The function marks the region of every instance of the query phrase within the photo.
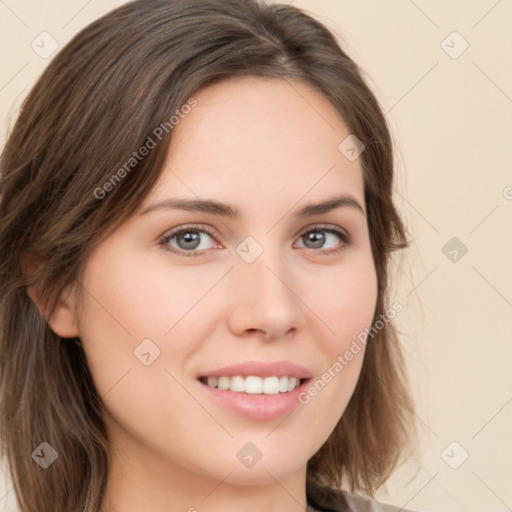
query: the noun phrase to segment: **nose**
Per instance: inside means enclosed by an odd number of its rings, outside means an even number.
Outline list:
[[[304,323],[303,309],[304,305],[296,289],[297,285],[293,280],[290,266],[285,259],[285,255],[277,249],[273,250],[265,248],[262,254],[253,262],[249,263],[239,256],[235,260],[234,269],[230,274],[229,291],[231,308],[229,312],[228,321],[230,330],[238,336],[248,337],[256,332],[267,341],[283,338],[293,332],[301,329]]]

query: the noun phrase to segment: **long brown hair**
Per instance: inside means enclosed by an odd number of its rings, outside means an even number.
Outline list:
[[[6,457],[21,511],[26,512],[68,512],[72,510],[97,511],[103,497],[110,463],[102,400],[95,387],[81,346],[55,334],[47,323],[65,286],[78,284],[92,248],[133,213],[154,186],[162,169],[172,131],[168,124],[199,88],[230,77],[241,76],[302,80],[322,93],[336,108],[351,132],[366,145],[361,155],[371,248],[378,277],[378,296],[374,321],[387,312],[390,253],[408,246],[406,231],[392,201],[393,145],[383,113],[357,65],[344,53],[332,32],[300,9],[285,4],[265,4],[256,0],[136,0],[122,6],[84,28],[55,57],[27,96],[2,154],[0,164],[0,388],[2,457]],[[320,484],[373,494],[395,467],[412,430],[412,405],[405,381],[404,362],[394,326],[388,321],[368,342],[359,382],[344,414],[325,444],[307,463],[307,487]],[[61,456],[45,470],[35,463],[31,453],[45,441]],[[126,162],[155,135],[155,128],[161,127],[156,147],[126,168]],[[43,316],[26,292],[35,283],[47,308]],[[27,273],[21,261],[40,262]]]

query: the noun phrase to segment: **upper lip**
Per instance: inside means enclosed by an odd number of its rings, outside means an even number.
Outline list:
[[[312,376],[311,372],[305,367],[288,361],[266,362],[260,361],[250,361],[223,367],[212,370],[206,371],[198,377],[244,376],[258,376],[262,377],[279,376],[277,377],[285,376],[294,377],[300,379],[307,379]]]

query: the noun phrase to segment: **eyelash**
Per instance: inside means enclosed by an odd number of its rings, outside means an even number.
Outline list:
[[[165,250],[167,250],[173,253],[187,257],[195,257],[200,255],[205,250],[185,251],[176,249],[169,245],[169,241],[178,235],[185,232],[203,232],[209,235],[213,240],[217,241],[214,234],[207,226],[191,225],[176,230],[164,235],[160,240],[158,244]],[[333,234],[339,237],[343,242],[341,246],[333,249],[322,250],[311,249],[315,252],[325,255],[334,255],[340,252],[346,247],[351,245],[352,241],[351,237],[343,231],[324,225],[318,225],[303,232],[298,236],[300,238],[309,233],[314,232],[324,232]]]

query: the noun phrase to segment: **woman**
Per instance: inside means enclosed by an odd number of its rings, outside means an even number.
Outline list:
[[[21,511],[197,511],[396,510],[371,498],[398,463],[413,429],[411,401],[407,390],[400,347],[392,321],[403,307],[387,295],[391,252],[407,247],[406,231],[392,201],[393,162],[392,143],[382,112],[359,70],[324,26],[295,7],[244,0],[139,0],[127,4],[89,25],[59,52],[29,94],[4,149],[1,162],[0,239],[1,310],[0,385],[2,443]]]

